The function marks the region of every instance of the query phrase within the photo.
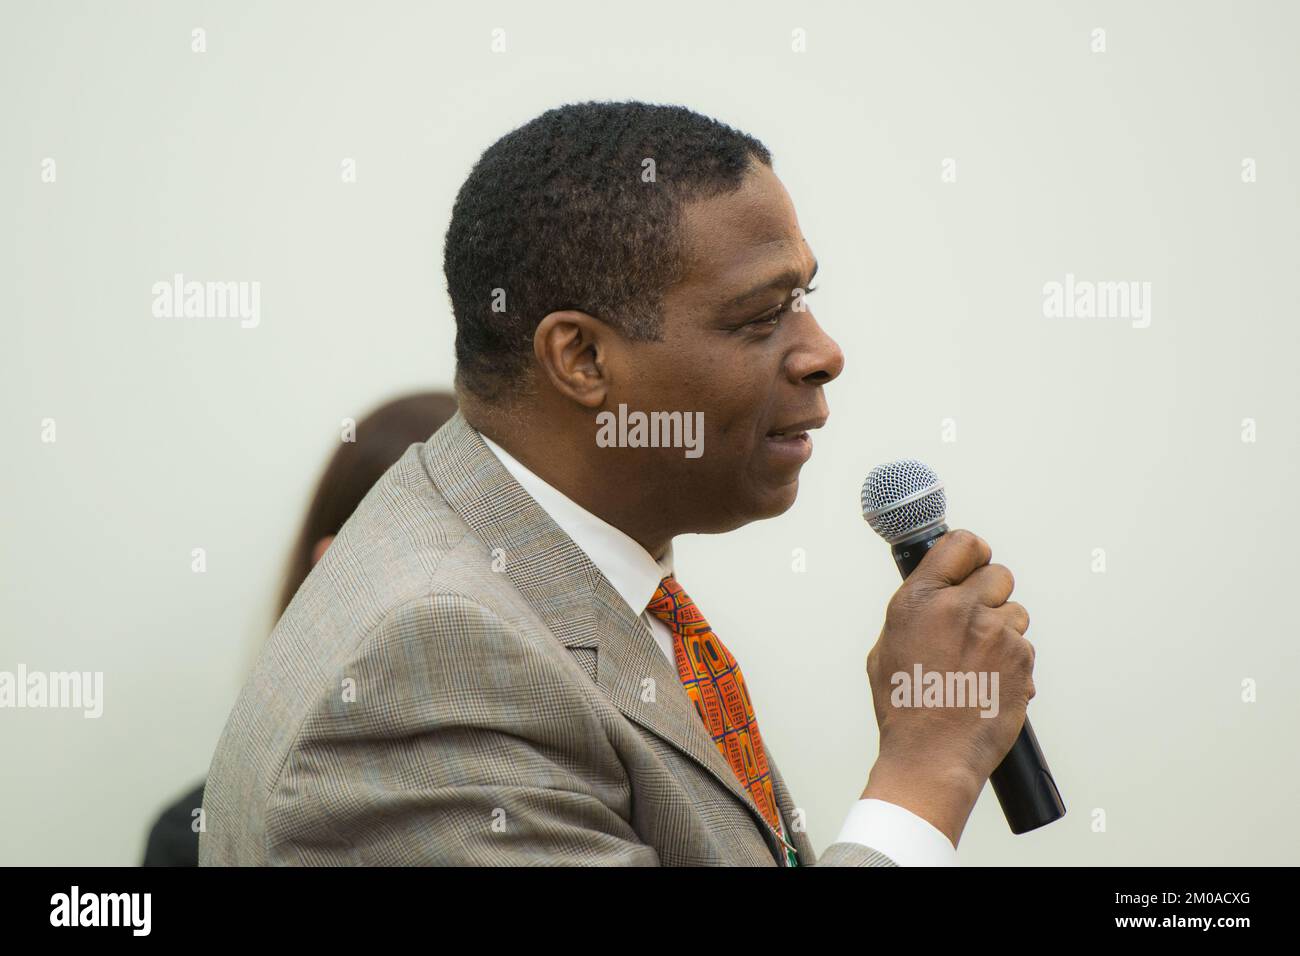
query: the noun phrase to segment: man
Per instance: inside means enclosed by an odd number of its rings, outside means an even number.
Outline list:
[[[1010,601],[1012,577],[968,531],[947,534],[892,600],[868,667],[881,734],[879,758],[837,841],[817,859],[759,725],[740,667],[672,572],[672,538],[681,533],[720,533],[788,510],[827,407],[822,388],[842,371],[843,357],[805,303],[817,264],[761,142],[680,107],[589,103],[550,110],[486,150],[458,194],[446,239],[445,270],[456,326],[458,415],[423,445],[413,446],[367,497],[288,607],[232,714],[213,761],[205,796],[202,864],[451,864],[878,865],[949,862],[982,784],[1014,742],[1033,691],[1025,609]],[[1002,698],[993,720],[972,709],[889,708],[891,673],[925,670],[999,672]],[[629,412],[677,414],[661,442],[608,424]],[[700,454],[686,455],[686,423],[702,420]]]

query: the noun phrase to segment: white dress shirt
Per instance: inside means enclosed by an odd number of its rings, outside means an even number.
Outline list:
[[[496,443],[480,433],[485,443],[514,478],[589,558],[633,611],[638,612],[675,671],[676,667],[672,635],[666,624],[646,609],[663,578],[673,573],[673,557],[671,541],[663,558],[657,562],[640,544],[620,530],[582,508],[523,465]],[[873,848],[903,866],[957,866],[957,852],[947,837],[930,823],[900,806],[876,799],[859,799],[851,808],[835,842],[853,842]]]

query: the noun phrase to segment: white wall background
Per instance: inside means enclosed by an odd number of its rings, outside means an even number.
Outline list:
[[[864,784],[877,744],[863,662],[897,578],[885,548],[861,523],[855,501],[863,473],[880,459],[921,456],[949,482],[952,520],[981,532],[1016,573],[1038,654],[1033,721],[1071,812],[1051,828],[1013,838],[988,787],[959,848],[965,864],[1285,864],[1300,859],[1296,586],[1300,108],[1294,3],[658,3],[615,10],[606,4],[7,3],[0,14],[0,430],[0,669],[104,671],[105,714],[97,721],[59,710],[0,710],[0,863],[135,864],[152,816],[202,776],[251,656],[266,633],[289,543],[342,420],[404,390],[450,384],[453,328],[441,278],[441,240],[455,192],[479,152],[510,128],[567,100],[632,98],[688,104],[766,141],[821,263],[817,315],[849,357],[794,509],[728,536],[678,540],[679,573],[744,666],[769,742],[824,848]],[[261,281],[262,323],[152,318],[152,283],[178,272],[197,279]],[[1043,317],[1042,285],[1065,277],[1152,282],[1152,324]],[[207,549],[207,573],[191,573],[192,548]],[[340,183],[343,158],[356,158],[358,182]],[[193,28],[207,30],[207,53],[190,52]],[[491,29],[505,29],[507,52],[490,53]],[[957,182],[940,182],[943,158],[957,160]],[[1242,183],[1244,157],[1257,160],[1258,182]],[[1242,442],[1242,419],[1256,419],[1257,442]],[[794,29],[807,30],[807,52],[791,52]],[[807,572],[791,571],[794,548],[806,549]],[[1241,701],[1245,678],[1258,682],[1257,702]],[[1089,50],[1096,27],[1106,29],[1106,52]],[[1105,548],[1106,573],[1092,571],[1093,548]],[[44,159],[56,160],[57,181],[41,182]],[[40,440],[45,418],[55,419],[57,442]]]

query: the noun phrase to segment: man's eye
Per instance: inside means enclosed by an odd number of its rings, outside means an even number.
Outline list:
[[[790,303],[786,303],[775,311],[764,316],[746,323],[746,327],[774,327],[779,324],[784,315],[792,311]],[[816,287],[814,286],[802,291],[802,295],[798,297],[800,300],[815,291]]]
[[[748,325],[767,325],[769,326],[779,324],[781,320],[781,316],[790,311],[789,302],[774,312],[771,312],[759,319],[752,321]],[[807,289],[803,290],[800,300],[816,292],[816,285]]]

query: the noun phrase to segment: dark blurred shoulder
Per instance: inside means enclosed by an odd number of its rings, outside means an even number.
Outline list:
[[[165,809],[150,830],[142,866],[198,866],[199,834],[193,830],[194,810],[202,807],[204,784],[200,783],[196,788]]]

